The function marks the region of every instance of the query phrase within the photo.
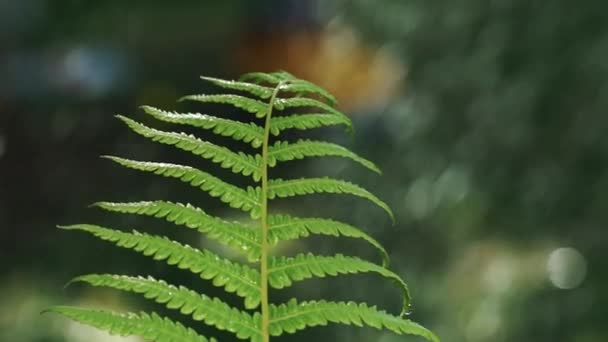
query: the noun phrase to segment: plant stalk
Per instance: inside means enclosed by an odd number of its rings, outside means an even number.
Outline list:
[[[269,330],[269,325],[270,321],[269,314],[268,275],[268,256],[269,252],[268,237],[268,152],[271,118],[275,100],[282,85],[281,81],[275,88],[269,102],[267,115],[265,119],[264,134],[264,139],[262,149],[262,162],[261,179],[262,187],[261,210],[261,255],[260,259],[261,293],[261,314],[262,318],[261,331],[263,342],[269,342],[270,337]]]

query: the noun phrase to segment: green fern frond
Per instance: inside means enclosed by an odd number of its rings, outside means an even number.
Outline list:
[[[312,234],[318,235],[341,236],[361,239],[367,242],[377,249],[380,253],[382,258],[382,265],[387,268],[390,260],[388,253],[380,243],[370,236],[362,231],[348,224],[328,219],[314,218],[299,218],[286,215],[271,215],[268,217],[269,229],[268,241],[274,245],[280,241],[289,240],[293,240],[308,236]]]
[[[182,286],[177,287],[151,277],[136,277],[107,274],[93,274],[77,277],[70,282],[85,282],[92,286],[113,288],[119,290],[137,293],[160,304],[164,304],[168,308],[180,311],[183,314],[191,316],[196,321],[201,321],[210,326],[233,333],[240,339],[260,340],[259,319],[259,314],[254,317],[247,313],[232,307],[217,298],[211,298],[197,293]]]
[[[347,131],[352,129],[352,124],[349,119],[331,114],[297,114],[285,116],[273,117],[270,124],[270,132],[277,137],[282,131],[289,129],[305,130],[327,126],[342,125],[347,126]]]
[[[234,173],[239,173],[246,176],[252,176],[255,181],[259,181],[261,177],[260,173],[261,165],[261,157],[258,153],[254,156],[246,154],[242,152],[234,152],[225,147],[216,145],[199,139],[191,135],[181,133],[167,132],[151,128],[133,120],[120,115],[115,116],[128,125],[133,131],[156,142],[174,146],[181,149],[202,157],[220,165],[221,167],[229,169]]]
[[[47,310],[65,316],[75,321],[107,331],[112,335],[127,336],[138,336],[154,342],[218,342],[213,338],[208,339],[196,333],[193,329],[184,327],[181,323],[172,321],[168,318],[161,317],[155,313],[149,314],[143,312],[139,314],[133,313],[122,314],[118,313],[100,310],[94,310],[65,306],[57,306]]]
[[[253,218],[259,217],[260,207],[259,209],[258,192],[253,187],[249,187],[245,190],[225,182],[207,173],[188,166],[166,163],[136,161],[113,156],[102,156],[126,167],[141,171],[149,172],[166,177],[176,178],[191,185],[209,193],[212,197],[216,197],[233,208],[240,209],[250,213]]]
[[[218,298],[213,298],[185,287],[148,277],[105,274],[93,274],[77,277],[73,281],[135,293],[215,328],[233,333],[239,339],[254,342],[270,342],[270,337],[298,331],[308,327],[337,323],[386,329],[399,334],[419,335],[432,342],[438,342],[437,337],[420,325],[363,303],[318,301],[299,302],[295,299],[280,305],[272,305],[270,288],[283,289],[305,279],[361,273],[373,273],[397,284],[403,296],[403,316],[409,307],[411,299],[407,284],[399,276],[388,269],[389,257],[383,246],[368,234],[348,224],[328,219],[276,215],[270,209],[269,200],[318,193],[347,194],[365,199],[385,210],[394,222],[394,216],[388,205],[369,191],[348,181],[329,178],[270,179],[269,172],[276,163],[313,157],[339,157],[349,159],[379,174],[377,165],[342,146],[328,142],[303,139],[288,143],[283,136],[271,145],[271,135],[277,136],[289,129],[305,130],[342,124],[352,133],[352,122],[348,116],[336,109],[336,99],[324,89],[284,71],[269,73],[249,73],[234,82],[206,76],[200,78],[220,88],[238,94],[189,95],[180,99],[215,104],[226,104],[264,118],[263,126],[250,122],[241,122],[203,114],[170,112],[148,106],[140,107],[151,117],[162,122],[199,128],[249,144],[260,152],[252,155],[232,150],[178,131],[156,129],[124,116],[117,116],[134,132],[153,141],[174,146],[215,163],[234,174],[250,176],[255,184],[241,187],[228,183],[217,177],[191,166],[158,162],[140,161],[111,156],[104,157],[128,168],[179,180],[203,191],[233,208],[241,209],[258,221],[254,224],[226,220],[211,215],[192,205],[162,200],[131,202],[97,202],[93,206],[115,213],[147,216],[192,229],[246,256],[248,261],[256,266],[232,261],[208,250],[195,248],[160,235],[151,235],[133,230],[129,232],[88,224],[79,224],[60,228],[82,231],[120,247],[131,250],[199,276],[219,288],[243,299],[244,308],[233,307]],[[67,307],[56,307],[50,310],[86,324],[120,335],[137,335],[149,340],[161,342],[215,342],[180,324],[152,313],[117,313]],[[291,257],[270,255],[272,246],[282,241],[300,239],[311,235],[320,235],[360,239],[371,245],[382,255],[382,266],[357,257],[344,255],[322,256],[304,253]],[[303,111],[307,108],[318,111],[309,114]],[[283,110],[283,116],[272,115]]]
[[[259,260],[261,246],[256,231],[235,221],[230,222],[210,215],[206,213],[201,209],[188,204],[174,203],[166,201],[144,201],[140,202],[123,203],[109,202],[99,202],[94,204],[94,206],[110,211],[128,214],[135,214],[163,218],[169,222],[195,229],[201,233],[205,233],[208,238],[218,241],[235,249],[240,252],[247,254],[249,261],[254,262]]]
[[[261,147],[264,139],[264,129],[253,123],[245,123],[228,119],[220,118],[204,114],[192,113],[181,113],[164,111],[154,107],[148,106],[141,106],[144,112],[161,121],[178,124],[187,125],[212,131],[216,134],[223,136],[230,137],[238,141],[249,143],[255,148]]]
[[[361,157],[344,147],[336,144],[321,141],[303,140],[298,140],[297,142],[291,143],[284,141],[278,141],[269,148],[268,155],[269,159],[268,164],[273,167],[277,161],[288,161],[296,159],[303,159],[307,157],[337,156],[347,158],[352,160],[377,173],[381,174],[380,170],[373,162]]]
[[[263,99],[267,99],[271,97],[274,89],[269,87],[267,87],[252,83],[226,80],[211,77],[201,76],[200,78],[203,80],[208,81],[220,87],[227,89],[242,91],[247,92],[255,96],[259,97]]]
[[[217,95],[188,95],[179,99],[179,101],[189,100],[206,103],[229,104],[233,106],[244,110],[255,115],[258,118],[262,118],[266,116],[268,112],[268,107],[266,103],[246,97],[238,95],[226,94],[219,94]]]
[[[291,286],[295,282],[315,277],[336,276],[342,274],[349,274],[373,272],[393,281],[401,288],[403,297],[402,315],[409,311],[411,298],[408,287],[402,279],[396,274],[385,268],[356,257],[345,256],[340,254],[333,256],[317,256],[309,253],[307,254],[299,254],[294,257],[272,257],[269,261],[269,284],[273,287],[279,289]]]
[[[389,216],[394,223],[395,220],[393,212],[387,204],[368,191],[352,183],[327,177],[321,178],[303,178],[287,180],[279,179],[270,180],[269,187],[268,198],[272,199],[276,197],[282,198],[318,193],[350,194],[356,196],[367,199],[383,209]]]
[[[280,336],[283,332],[294,333],[307,327],[324,326],[330,323],[353,325],[360,327],[367,326],[379,329],[385,328],[399,335],[407,334],[421,336],[432,342],[439,342],[438,338],[430,331],[416,323],[406,319],[389,314],[365,303],[341,302],[311,301],[298,303],[295,299],[277,306],[271,305],[270,333],[274,336]]]
[[[258,306],[260,302],[259,289],[260,274],[256,270],[244,265],[240,265],[219,256],[206,250],[200,250],[168,239],[164,237],[149,235],[135,231],[128,233],[88,224],[79,224],[70,226],[61,226],[62,229],[85,231],[103,240],[111,242],[120,247],[134,250],[157,260],[163,260],[170,265],[175,265],[179,268],[189,270],[204,279],[211,280],[214,286],[222,287],[228,292],[236,294],[244,299],[246,307],[252,309]]]

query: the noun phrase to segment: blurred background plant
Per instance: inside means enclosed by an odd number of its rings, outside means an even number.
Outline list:
[[[394,227],[365,203],[324,200],[324,212],[368,228],[390,250],[395,271],[406,276],[414,295],[414,317],[448,341],[554,341],[600,342],[608,339],[605,322],[608,284],[605,225],[608,220],[608,115],[608,29],[606,1],[447,0],[251,1],[88,1],[0,0],[0,300],[0,340],[17,342],[138,341],[111,337],[64,320],[38,315],[43,308],[69,300],[120,309],[149,305],[127,296],[75,286],[62,291],[64,280],[87,272],[149,273],[205,287],[187,275],[77,234],[64,234],[54,229],[54,224],[105,220],[124,227],[154,226],[154,221],[107,216],[84,206],[97,200],[186,199],[196,203],[198,194],[179,184],[137,177],[98,159],[97,155],[116,152],[145,159],[178,160],[187,156],[131,135],[112,115],[118,113],[138,115],[136,107],[144,103],[169,109],[192,110],[174,102],[178,95],[211,89],[197,79],[200,74],[232,78],[245,71],[284,69],[325,86],[339,97],[341,108],[352,115],[358,134],[353,142],[333,128],[318,133],[342,142],[375,161],[386,173],[379,179],[346,164],[293,163],[287,172],[331,173],[376,189],[398,214],[398,225]],[[369,299],[376,304],[396,310],[395,293],[380,280],[371,278],[362,287],[351,290],[348,278],[306,283],[297,289],[312,299],[328,294],[340,299]],[[310,339],[393,342],[399,337],[373,331],[333,327],[316,329],[276,340],[303,341]],[[375,252],[362,246],[332,240],[345,253],[370,256]],[[330,250],[325,239],[306,241],[318,251]],[[204,244],[186,233],[173,236]],[[313,200],[302,200],[297,206],[306,207]],[[294,252],[302,246],[288,245]]]

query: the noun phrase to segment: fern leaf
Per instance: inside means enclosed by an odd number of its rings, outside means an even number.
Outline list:
[[[179,101],[190,100],[199,102],[229,104],[253,114],[258,118],[264,118],[268,112],[268,104],[260,101],[239,95],[225,94],[218,94],[216,95],[188,95],[179,99]]]
[[[212,280],[213,286],[222,287],[228,292],[233,293],[244,298],[246,308],[256,308],[260,302],[259,284],[260,276],[258,271],[247,266],[237,264],[208,251],[198,249],[172,241],[165,237],[155,236],[137,232],[129,233],[88,224],[79,224],[77,225],[59,227],[65,229],[85,231],[103,240],[111,242],[120,247],[137,251],[147,256],[151,256],[156,260],[165,260],[168,265],[175,265],[181,269],[187,269],[194,273],[199,274],[202,279]]]
[[[296,159],[303,159],[308,157],[337,156],[347,158],[352,160],[377,173],[381,173],[380,169],[372,162],[359,156],[346,148],[336,144],[321,141],[299,140],[297,142],[291,143],[284,141],[278,141],[270,147],[268,153],[270,166],[274,166],[277,161],[288,161]]]
[[[353,132],[353,128],[351,119],[343,113],[337,110],[331,106],[323,102],[313,99],[309,98],[297,97],[291,98],[280,98],[275,100],[274,107],[279,110],[283,110],[288,108],[307,107],[320,109],[341,119],[347,122],[347,128],[349,132]]]
[[[327,177],[321,178],[303,178],[287,180],[279,179],[274,179],[269,181],[269,191],[268,196],[270,200],[276,197],[282,198],[316,193],[324,193],[349,194],[367,199],[383,209],[389,216],[394,223],[395,219],[391,209],[387,204],[368,191],[352,183],[346,181],[334,179]]]
[[[362,231],[350,225],[340,222],[328,219],[312,218],[300,218],[283,215],[271,215],[268,217],[269,227],[269,233],[268,235],[269,243],[274,244],[281,240],[292,240],[311,235],[309,234],[336,236],[342,236],[361,239],[367,242],[373,246],[380,252],[382,259],[382,265],[387,268],[389,264],[389,256],[387,252],[381,244],[373,238]]]
[[[277,70],[279,71],[271,72],[270,74],[283,81],[290,81],[298,79],[292,74],[284,70]]]
[[[333,106],[337,106],[337,99],[326,90],[310,82],[300,79],[296,79],[282,85],[280,89],[282,92],[303,93],[314,94],[320,96],[325,99]]]
[[[338,102],[335,97],[326,90],[313,83],[296,77],[290,73],[281,69],[280,71],[276,71],[270,74],[283,82],[283,86],[281,88],[282,91],[285,91],[299,93],[310,93],[314,94],[319,95],[329,101],[334,105]]]
[[[397,275],[391,271],[385,268],[356,257],[345,256],[341,254],[333,256],[317,256],[309,253],[307,254],[299,254],[294,257],[271,257],[269,261],[269,284],[273,287],[279,289],[291,286],[293,282],[300,281],[314,277],[336,276],[342,274],[346,274],[365,273],[369,272],[376,273],[394,282],[401,288],[403,299],[402,314],[408,313],[410,306],[411,298],[408,287],[404,281]]]
[[[344,118],[350,120],[347,116],[331,106],[323,102],[319,101],[315,99],[303,97],[293,97],[289,98],[277,98],[274,104],[274,108],[279,110],[283,110],[288,108],[307,107],[315,108],[320,109],[328,113],[343,117]]]
[[[249,212],[253,218],[258,218],[260,213],[258,198],[259,197],[258,190],[250,186],[245,190],[225,182],[207,173],[188,166],[166,163],[136,161],[113,156],[102,156],[125,167],[146,172],[150,172],[167,177],[176,178],[209,193],[213,197],[219,198],[223,202],[228,204],[234,208]]]
[[[113,335],[126,336],[139,336],[147,340],[157,342],[218,342],[213,338],[208,339],[196,333],[193,329],[184,327],[182,324],[173,321],[168,318],[163,318],[155,313],[150,314],[144,313],[128,313],[124,314],[100,310],[95,310],[66,306],[56,306],[47,311],[57,313],[76,321],[108,332]]]
[[[167,221],[193,229],[206,234],[209,238],[223,243],[239,251],[247,254],[249,261],[254,262],[259,260],[260,252],[260,243],[256,231],[235,221],[230,222],[210,215],[206,213],[201,209],[188,204],[175,203],[164,201],[148,201],[146,202],[116,203],[114,202],[99,202],[94,204],[94,206],[110,211],[128,214],[135,214],[163,218]]]
[[[247,313],[232,307],[217,298],[209,298],[208,296],[199,294],[182,286],[178,287],[168,284],[164,281],[155,279],[151,277],[133,277],[120,275],[102,274],[92,274],[78,277],[70,282],[83,282],[97,287],[101,286],[141,294],[146,298],[164,305],[168,308],[178,310],[183,314],[192,316],[195,321],[202,321],[208,325],[234,333],[239,339],[257,339],[261,338],[259,327],[256,321],[259,317],[255,318]]]
[[[204,114],[192,113],[181,113],[164,111],[150,106],[140,106],[146,113],[159,120],[166,122],[187,125],[209,130],[219,135],[233,138],[238,141],[243,141],[250,144],[255,148],[262,146],[264,129],[252,123],[246,123],[212,116]]]
[[[289,83],[300,80],[300,79],[295,76],[292,74],[284,70],[279,70],[277,71],[269,73],[276,78],[284,83]]]
[[[305,130],[327,126],[342,125],[346,125],[348,130],[352,129],[351,123],[349,119],[343,117],[330,114],[316,113],[311,114],[297,114],[285,116],[271,117],[270,132],[277,137],[283,130],[292,129]]]
[[[274,336],[280,336],[283,332],[294,333],[307,327],[324,326],[330,323],[334,323],[359,326],[367,326],[379,329],[385,328],[399,335],[407,334],[420,336],[431,342],[439,342],[438,338],[431,332],[415,322],[399,317],[391,315],[375,307],[364,304],[366,303],[313,301],[299,303],[294,299],[286,303],[277,306],[271,305],[270,333]]]
[[[259,84],[262,83],[266,83],[272,85],[277,85],[280,81],[281,83],[281,79],[272,74],[261,72],[252,72],[241,75],[239,79],[241,81],[251,81],[255,82]]]
[[[226,80],[211,77],[201,76],[200,78],[203,80],[208,81],[222,88],[247,92],[255,96],[259,97],[263,99],[267,99],[271,97],[274,90],[273,88],[267,87],[252,83]]]
[[[119,115],[115,116],[124,122],[135,132],[147,138],[160,143],[174,146],[181,149],[210,160],[224,168],[230,169],[234,173],[240,173],[246,176],[252,176],[255,181],[259,181],[261,177],[261,157],[258,153],[254,156],[248,155],[242,152],[235,153],[227,148],[203,141],[191,135],[183,133],[167,132],[151,128],[124,116]]]

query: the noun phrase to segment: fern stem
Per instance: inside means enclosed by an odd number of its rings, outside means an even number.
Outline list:
[[[276,85],[269,101],[268,107],[268,111],[266,115],[264,129],[264,137],[262,149],[261,182],[262,182],[261,215],[261,250],[260,265],[261,287],[261,314],[262,318],[261,331],[263,342],[269,342],[270,338],[269,329],[269,325],[270,321],[269,316],[268,276],[268,253],[269,251],[268,236],[269,227],[268,222],[268,154],[270,130],[271,118],[275,100],[282,85],[282,81]]]

